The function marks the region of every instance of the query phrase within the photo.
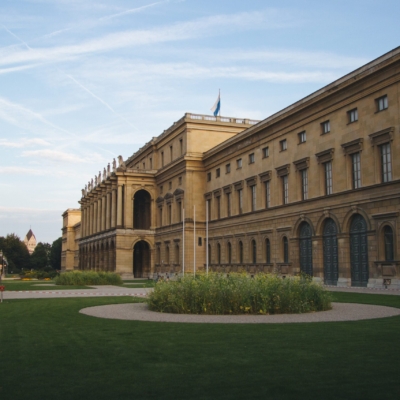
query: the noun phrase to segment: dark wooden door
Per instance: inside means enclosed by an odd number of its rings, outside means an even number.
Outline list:
[[[367,225],[365,219],[357,213],[353,218],[350,229],[350,248],[351,270],[351,274],[352,286],[365,287],[367,286],[369,276],[368,265],[368,254],[367,231]]]
[[[338,277],[338,255],[337,232],[337,227],[334,221],[330,218],[325,221],[323,236],[323,241],[324,281],[325,285],[337,285]]]
[[[301,272],[305,273],[313,277],[312,254],[312,232],[311,228],[309,224],[305,222],[303,222],[300,228],[300,237],[299,241],[300,253],[300,266]]]

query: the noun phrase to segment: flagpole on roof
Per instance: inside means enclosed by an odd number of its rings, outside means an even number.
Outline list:
[[[220,118],[221,116],[221,102],[220,100],[219,114]],[[220,88],[219,90],[219,100],[220,98]]]

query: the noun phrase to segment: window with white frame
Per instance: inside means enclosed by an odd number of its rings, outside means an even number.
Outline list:
[[[361,187],[361,167],[360,152],[356,152],[358,153],[354,153],[351,155],[352,169],[352,177],[353,189],[357,189]]]
[[[328,120],[326,121],[325,121],[321,124],[322,134],[325,134],[330,132],[330,121]]]
[[[348,112],[348,122],[351,123],[358,121],[358,109],[356,108],[349,111]]]
[[[298,133],[298,136],[299,144],[305,143],[306,141],[306,131],[301,131],[303,132]]]
[[[251,199],[252,211],[255,211],[256,209],[256,185],[253,185],[250,187],[251,191]]]
[[[288,204],[288,175],[285,175],[281,177],[282,181],[282,191],[283,191],[282,195],[283,200],[283,204]]]
[[[382,182],[388,182],[392,181],[392,169],[391,156],[391,152],[390,143],[386,143],[380,146],[381,162],[381,166]]]
[[[238,169],[242,168],[242,159],[241,158],[236,161],[237,163],[237,167]]]
[[[329,162],[324,163],[325,177],[325,194],[327,195],[331,195],[333,192],[332,170],[332,161],[327,161]]]
[[[266,208],[270,208],[270,182],[269,180],[265,182],[265,206]]]
[[[284,151],[287,150],[287,140],[285,139],[283,140],[282,140],[278,143],[280,143],[280,151]]]
[[[255,157],[254,153],[250,153],[252,154],[249,154],[249,163],[251,164],[255,162]]]
[[[302,196],[302,200],[307,200],[308,198],[308,169],[303,169],[300,171],[301,177]]]
[[[382,111],[388,108],[388,99],[387,95],[386,95],[376,99],[377,112]]]

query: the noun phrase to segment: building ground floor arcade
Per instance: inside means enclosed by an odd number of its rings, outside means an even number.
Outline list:
[[[262,273],[276,273],[282,276],[296,275],[303,272],[313,276],[315,280],[331,285],[345,286],[400,287],[400,263],[397,250],[399,231],[398,219],[400,200],[397,194],[400,186],[392,184],[384,199],[374,188],[361,190],[356,197],[343,195],[331,197],[328,205],[323,198],[303,202],[301,212],[297,204],[209,221],[209,241],[207,246],[205,221],[197,221],[195,236],[193,218],[185,218],[185,232],[183,236],[183,222],[164,226],[151,231],[120,229],[79,241],[79,269],[92,270],[114,271],[125,277],[153,277],[159,274],[180,274],[184,270],[188,272],[204,270],[208,264],[210,271],[225,273],[233,272]]]

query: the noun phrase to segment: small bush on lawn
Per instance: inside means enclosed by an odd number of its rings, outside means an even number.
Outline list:
[[[150,310],[171,313],[210,314],[267,314],[304,313],[331,309],[331,302],[330,293],[320,285],[313,282],[311,278],[306,275],[283,279],[275,275],[260,274],[252,278],[245,274],[232,273],[227,276],[214,273],[207,275],[186,275],[177,281],[160,281],[155,285],[155,289],[149,296],[148,302]]]
[[[54,279],[56,285],[77,285],[81,286],[88,285],[119,285],[123,283],[119,274],[108,272],[82,271],[72,271],[70,272],[66,272],[61,274]]]

